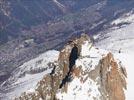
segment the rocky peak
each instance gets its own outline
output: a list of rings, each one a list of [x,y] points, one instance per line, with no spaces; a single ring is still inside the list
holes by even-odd
[[[53,66],[53,69],[51,73],[44,76],[44,78],[39,82],[38,83],[36,88],[35,90],[31,92],[27,92],[23,93],[20,97],[14,99],[17,100],[30,100],[28,99],[37,100],[82,100],[80,99],[89,100],[125,100],[125,96],[124,89],[126,89],[126,81],[125,79],[127,75],[125,70],[126,69],[121,66],[121,62],[117,62],[114,58],[112,54],[100,49],[95,48],[92,43],[88,35],[84,34],[80,37],[72,40],[65,46],[63,48],[60,52],[58,61],[53,62],[55,63],[50,63],[50,66]]]
[[[100,60],[99,66],[100,68],[100,84],[104,94],[105,94],[104,98],[109,98],[109,100],[125,100],[124,88],[125,90],[126,88],[126,82],[125,77],[127,76],[126,71],[120,64],[116,62],[116,61],[111,53],[107,54],[107,56]]]

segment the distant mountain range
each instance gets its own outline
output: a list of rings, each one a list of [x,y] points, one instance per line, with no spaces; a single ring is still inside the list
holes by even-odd
[[[84,2],[80,0],[74,1],[76,0],[68,0],[70,1],[62,0],[45,0],[47,1],[41,0],[1,0],[0,3],[1,7],[0,14],[1,19],[0,26],[0,43],[4,43],[9,41],[13,39],[20,38],[24,39],[29,38],[35,38],[39,39],[35,36],[38,36],[39,32],[45,38],[43,39],[47,38],[45,37],[48,33],[51,34],[51,32],[48,28],[48,30],[44,29],[48,26],[49,27],[55,23],[59,22],[59,24],[55,26],[63,28],[65,27],[61,24],[64,20],[66,24],[67,22],[65,21],[69,19],[69,24],[72,29],[65,30],[61,31],[61,30],[57,32],[53,29],[51,29],[53,33],[53,30],[55,33],[64,32],[68,32],[65,34],[69,34],[73,32],[81,30],[85,30],[87,29],[88,32],[93,31],[99,31],[95,28],[89,29],[91,28],[93,24],[97,24],[100,20],[105,22],[102,22],[102,25],[108,21],[109,21],[117,17],[123,13],[132,9],[134,4],[133,0],[126,1],[128,0],[117,0],[119,1],[113,0],[84,0]],[[86,28],[85,29],[84,25],[90,26],[90,28]],[[78,17],[79,13],[81,16]]]

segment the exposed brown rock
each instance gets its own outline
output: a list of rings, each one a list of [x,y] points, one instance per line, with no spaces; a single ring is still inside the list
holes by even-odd
[[[76,77],[80,79],[81,83],[85,83],[89,78],[96,82],[100,86],[99,89],[99,90],[101,94],[100,100],[125,100],[125,96],[123,88],[124,89],[126,89],[126,82],[125,77],[127,77],[126,71],[125,68],[122,67],[120,63],[117,63],[112,54],[113,53],[109,53],[98,62],[98,64],[95,68],[94,70],[89,71],[88,69],[84,70],[83,71],[82,66],[77,66],[77,67],[74,65],[70,73],[74,79]],[[39,98],[42,98],[44,100],[58,100],[56,97],[56,93],[59,91],[67,93],[68,89],[68,81],[66,84],[65,83],[61,89],[59,89],[59,88],[63,80],[67,75],[69,71],[69,58],[71,51],[74,46],[74,44],[77,45],[79,52],[80,57],[81,47],[84,42],[85,41],[89,40],[89,37],[85,34],[78,39],[75,39],[64,47],[60,52],[59,58],[57,62],[58,63],[54,63],[53,66],[56,66],[54,73],[49,75],[44,76],[44,77],[37,85],[37,89],[32,93],[23,93],[21,97],[14,99],[17,100],[28,100],[28,98],[31,98],[31,100],[39,100]],[[90,97],[90,91],[88,94],[89,94]],[[94,99],[95,100],[96,100],[95,96]]]
[[[125,76],[120,69],[122,68],[114,59],[112,54],[110,53],[100,61],[100,73],[101,81],[101,85],[104,91],[105,95],[109,96],[106,98],[110,98],[107,100],[125,100],[125,97],[124,90],[122,89],[126,88],[126,83]]]
[[[72,72],[72,73],[74,76],[75,78],[75,76],[78,77],[80,76],[81,69],[79,68],[74,68]]]

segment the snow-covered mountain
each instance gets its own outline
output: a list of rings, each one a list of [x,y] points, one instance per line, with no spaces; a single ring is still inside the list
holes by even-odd
[[[134,94],[133,83],[134,83],[133,79],[133,75],[134,43],[134,13],[132,9],[132,11],[123,15],[119,18],[111,22],[110,23],[109,28],[105,30],[94,36],[95,41],[95,45],[93,46],[92,42],[89,37],[85,34],[78,38],[72,40],[67,43],[61,51],[52,50],[45,53],[25,63],[14,70],[9,78],[1,84],[0,95],[0,99],[5,100],[15,99],[18,100],[29,100],[34,98],[36,100],[49,100],[53,99],[64,100],[82,100],[80,99],[87,100],[134,100],[133,92]],[[72,51],[75,46],[77,47],[77,59],[75,59],[75,65],[71,57]]]
[[[4,98],[4,100],[8,100],[12,98],[12,97],[19,96],[21,93],[26,91],[30,89],[35,87],[38,81],[40,81],[43,77],[45,75],[49,73],[50,73],[53,68],[50,65],[50,63],[54,63],[58,59],[59,51],[53,50],[49,50],[51,51],[47,51],[47,52],[40,55],[34,59],[31,60],[27,62],[15,69],[11,75],[8,79],[9,80],[4,81],[2,85],[1,83],[1,86],[0,86],[2,94],[0,94],[0,98],[3,100]]]
[[[71,38],[81,34],[83,32],[94,34],[96,34],[101,31],[105,29],[104,25],[105,27],[111,21],[118,18],[125,13],[128,12],[134,8],[134,0],[79,0],[0,0],[0,56],[0,84],[4,81],[10,77],[10,73],[13,73],[14,70],[21,65],[26,62],[34,58],[40,54],[47,51],[48,50],[52,49],[56,49],[60,50],[65,43]]]
[[[11,100],[15,98],[18,100],[28,100],[32,99],[39,100],[52,100],[56,99],[63,100],[111,100],[134,100],[133,76],[134,54],[134,0],[0,0],[0,70],[0,100]],[[91,41],[87,35],[83,35],[79,37],[82,32],[93,35],[94,39],[94,45]],[[75,52],[72,53],[74,47],[76,47]]]
[[[97,36],[95,36],[96,40],[97,40],[96,45],[98,47],[102,49],[104,49],[112,52],[116,58],[120,60],[126,68],[128,75],[127,84],[128,82],[128,90],[126,91],[126,95],[127,99],[125,100],[133,100],[134,98],[134,94],[133,96],[134,91],[133,84],[134,84],[133,77],[134,74],[133,73],[134,67],[133,69],[134,64],[133,59],[134,61],[134,12],[133,10],[130,12],[125,14],[120,18],[117,19],[110,24],[114,25],[108,30],[105,30],[107,31],[101,33]]]
[[[40,65],[43,65],[51,67],[53,69],[50,71],[44,72],[44,75],[39,74],[42,79],[36,81],[37,85],[33,87],[25,89],[20,86],[23,91],[25,91],[26,92],[22,92],[21,96],[17,97],[21,94],[15,90],[14,93],[18,96],[9,95],[11,91],[5,95],[9,97],[15,98],[15,100],[68,100],[82,100],[80,99],[87,100],[125,100],[126,80],[127,75],[124,67],[122,63],[122,61],[120,61],[116,58],[110,53],[105,50],[94,47],[89,37],[85,34],[84,33],[81,37],[74,39],[71,41],[66,45],[64,47],[60,52],[60,53],[56,51],[51,51],[45,54],[40,58],[45,57],[43,60],[45,62],[45,58],[47,57],[48,58],[48,62],[46,61],[48,64],[43,63]],[[38,60],[34,59],[35,60],[22,65],[23,66],[25,65],[30,66],[34,65],[38,61],[40,57],[39,56]],[[35,74],[31,76],[34,79],[36,79]],[[30,85],[33,85],[32,81],[31,83],[27,83]],[[51,55],[50,57],[45,55],[47,55],[47,54]],[[20,79],[22,78],[18,78],[18,80]],[[21,77],[24,79],[26,78]],[[25,72],[27,72],[26,69]]]

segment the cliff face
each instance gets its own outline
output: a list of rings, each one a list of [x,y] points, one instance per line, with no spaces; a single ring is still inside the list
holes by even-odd
[[[36,89],[33,90],[35,91],[27,92],[23,93],[20,97],[14,99],[17,100],[82,100],[80,99],[89,100],[125,100],[125,96],[124,89],[126,89],[126,81],[125,79],[127,76],[125,69],[121,66],[121,62],[116,61],[111,53],[106,54],[107,52],[103,50],[98,49],[92,46],[92,44],[90,38],[85,34],[78,39],[74,39],[74,40],[69,42],[60,52],[58,61],[56,61],[53,63],[49,63],[49,67],[50,66],[54,67],[51,73],[46,75],[40,82],[38,82]]]
[[[125,96],[123,88],[124,89],[126,89],[126,82],[125,77],[127,76],[126,71],[120,64],[121,63],[117,63],[115,59],[114,59],[112,54],[110,52],[108,55],[101,60],[100,61],[99,68],[100,66],[100,71],[101,85],[103,89],[101,90],[105,90],[103,92],[108,95],[109,100],[125,100]]]

